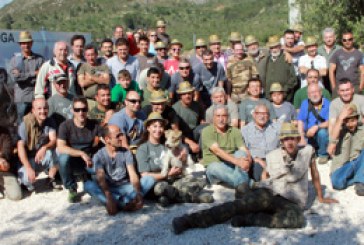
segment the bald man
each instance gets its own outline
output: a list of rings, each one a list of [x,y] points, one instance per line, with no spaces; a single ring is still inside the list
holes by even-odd
[[[31,113],[27,114],[24,118],[18,129],[19,140],[17,141],[18,155],[19,159],[23,166],[19,169],[18,173],[21,183],[30,191],[34,190],[34,184],[38,173],[47,169],[48,169],[49,181],[51,188],[58,190],[62,188],[61,186],[57,185],[54,178],[58,168],[56,164],[55,146],[56,144],[56,131],[54,122],[48,117],[48,106],[47,102],[44,98],[41,98],[33,100]]]
[[[67,58],[69,50],[68,44],[64,41],[60,41],[55,43],[54,50],[54,57],[42,65],[37,76],[34,94],[35,98],[48,98],[53,95],[57,93],[53,83],[54,77],[60,74],[66,74],[68,78],[69,82],[69,87],[68,89],[70,94],[76,95],[76,81],[75,68],[72,63],[71,64]]]

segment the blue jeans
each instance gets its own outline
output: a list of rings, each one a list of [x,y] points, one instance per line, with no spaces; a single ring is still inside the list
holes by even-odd
[[[36,174],[37,174],[54,166],[56,166],[57,158],[56,154],[54,150],[47,150],[45,155],[43,159],[39,164],[35,162],[34,156],[28,159],[31,164],[32,169],[34,170]],[[22,184],[28,188],[28,190],[33,190],[34,188],[33,184],[29,181],[27,172],[25,167],[23,166],[19,168],[18,173],[18,177],[21,183]]]
[[[313,138],[309,138],[308,142],[312,145],[317,149],[317,153],[319,157],[328,156],[327,150],[329,139],[328,131],[326,128],[322,128],[318,130]]]
[[[239,185],[246,182],[249,182],[249,176],[247,172],[243,170],[239,167],[231,163],[227,162],[213,162],[208,165],[206,171],[206,176],[210,184],[211,183],[215,183],[220,181],[226,184],[231,187],[235,188]],[[242,157],[247,156],[245,152],[239,150],[234,153],[234,157],[239,158],[237,157]]]
[[[118,203],[119,207],[123,207],[131,201],[136,197],[137,193],[132,184],[127,183],[120,185],[116,185],[108,183],[109,188],[115,201]],[[84,189],[87,193],[101,201],[105,206],[106,202],[106,197],[104,193],[96,181],[86,181],[84,184]],[[143,176],[140,180],[141,193],[143,197],[155,184],[155,179],[150,176]]]
[[[364,149],[357,158],[351,161],[346,163],[341,167],[335,170],[331,175],[331,180],[333,188],[338,190],[342,190],[355,183],[364,183]]]
[[[63,184],[66,189],[73,189],[73,190],[77,189],[77,183],[76,183],[74,175],[84,173],[86,173],[86,165],[82,158],[78,157],[71,157],[70,155],[66,154],[59,154],[58,158],[59,162],[59,173],[61,177]]]

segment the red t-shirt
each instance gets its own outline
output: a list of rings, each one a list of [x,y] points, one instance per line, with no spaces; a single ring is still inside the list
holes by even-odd
[[[169,60],[165,60],[163,64],[164,66],[164,68],[167,74],[168,73],[171,77],[174,73],[178,72],[179,68],[179,60],[171,59],[167,59]]]

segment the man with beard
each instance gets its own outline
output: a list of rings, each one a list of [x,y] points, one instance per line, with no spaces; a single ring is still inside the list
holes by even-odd
[[[195,47],[195,54],[193,54],[190,58],[190,62],[193,70],[195,70],[198,65],[203,63],[202,58],[202,54],[206,49],[207,51],[207,46],[205,40],[200,38],[196,40]]]
[[[79,35],[75,34],[77,35],[73,35],[70,41],[72,52],[68,57],[68,60],[72,63],[76,70],[78,69],[81,64],[85,62],[84,53],[83,55],[84,50],[85,42],[86,41],[84,36],[83,35]]]
[[[114,103],[111,102],[111,95],[109,86],[105,84],[99,84],[96,89],[95,100],[97,104],[88,112],[88,118],[96,120],[102,126],[106,125],[110,119],[114,112],[115,107],[116,107]]]
[[[112,58],[114,54],[113,53],[113,42],[110,38],[106,38],[102,40],[100,49],[101,51],[102,56],[99,56],[98,59],[99,63],[104,64],[106,64],[106,61],[111,58]]]
[[[259,45],[259,41],[252,35],[248,35],[245,39],[245,47],[246,45],[248,55],[253,59],[258,70],[258,73],[261,74],[263,73],[263,62],[264,58],[268,56],[268,53],[266,49],[260,49]]]
[[[169,45],[171,41],[170,37],[166,32],[166,25],[165,21],[161,20],[158,20],[156,24],[157,29],[157,33],[158,39],[162,41],[164,44],[168,46]]]
[[[294,89],[297,83],[296,76],[293,65],[286,61],[286,56],[282,49],[278,36],[271,36],[268,41],[267,45],[269,48],[269,56],[264,59],[263,71],[260,75],[262,81],[264,85],[265,98],[269,99],[270,93],[270,87],[272,83],[279,81],[284,88],[287,93],[286,100],[291,102],[293,99]]]
[[[304,55],[304,43],[301,39],[301,32],[298,30],[293,30],[289,29],[284,32],[284,36],[283,40],[284,40],[282,48],[284,50],[292,56],[292,63],[294,67],[295,73],[297,75],[299,75],[298,66],[298,62],[300,58],[300,57]]]
[[[330,101],[324,98],[323,98],[321,89],[318,84],[310,84],[308,87],[308,99],[303,101],[301,105],[300,111],[297,118],[298,120],[298,126],[301,137],[301,144],[306,144],[305,139],[306,137],[308,139],[308,143],[312,145],[317,148],[318,160],[318,164],[323,164],[327,163],[328,159],[327,147],[329,140],[328,132]]]

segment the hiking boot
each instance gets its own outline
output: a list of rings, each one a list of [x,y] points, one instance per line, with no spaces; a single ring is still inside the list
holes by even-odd
[[[208,193],[203,193],[199,195],[198,196],[198,202],[201,203],[213,203],[214,201],[214,199],[212,195]]]
[[[324,164],[327,164],[329,158],[327,157],[329,156],[322,156],[318,157],[318,164],[322,164],[320,165]]]
[[[356,192],[357,195],[360,196],[364,196],[364,183],[357,183],[354,188]]]
[[[189,226],[188,219],[183,216],[182,217],[178,217],[173,219],[172,224],[172,230],[176,235],[180,234],[189,228]]]
[[[63,190],[63,189],[62,185],[57,184],[56,180],[53,178],[49,178],[48,183],[49,187],[53,190],[55,191],[59,191]]]
[[[76,203],[78,200],[77,190],[73,189],[70,189],[69,192],[68,197],[68,201],[71,203]]]
[[[165,196],[161,196],[160,198],[159,196],[158,203],[161,207],[167,207],[171,204],[170,203],[169,199]]]
[[[249,184],[245,182],[246,183],[243,183],[237,186],[235,190],[235,199],[239,199],[243,198],[243,197],[246,193],[250,191]]]

